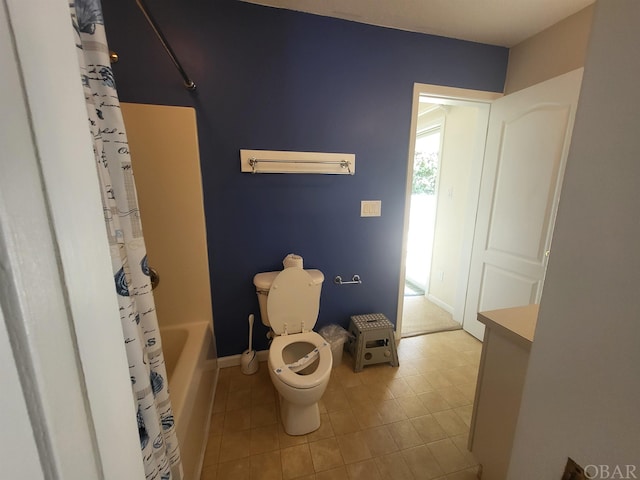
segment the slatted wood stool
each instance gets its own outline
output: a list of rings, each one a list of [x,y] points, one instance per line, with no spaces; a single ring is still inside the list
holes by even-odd
[[[397,352],[393,328],[393,324],[381,313],[374,313],[370,314],[358,315],[351,316],[349,331],[353,337],[349,338],[347,346],[355,361],[354,371],[357,372],[361,371],[365,365],[389,362],[393,366],[399,366],[399,362]]]

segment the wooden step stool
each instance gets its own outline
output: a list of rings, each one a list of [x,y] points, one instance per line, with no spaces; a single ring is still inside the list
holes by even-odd
[[[399,362],[397,353],[393,327],[392,323],[381,313],[368,314],[351,316],[349,328],[352,337],[349,338],[347,346],[355,361],[354,371],[358,372],[362,370],[364,365],[390,362],[392,366],[399,366]]]

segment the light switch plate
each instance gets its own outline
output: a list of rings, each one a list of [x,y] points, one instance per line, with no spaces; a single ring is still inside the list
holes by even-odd
[[[361,217],[377,217],[381,216],[381,200],[369,200],[367,201],[361,201]]]

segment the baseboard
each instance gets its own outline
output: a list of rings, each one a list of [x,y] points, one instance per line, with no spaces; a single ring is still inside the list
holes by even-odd
[[[227,356],[218,358],[218,368],[224,368],[236,366],[240,366],[242,354],[237,354],[235,355]],[[268,350],[257,351],[257,357],[259,362],[267,361],[268,357]]]
[[[427,294],[427,299],[432,303],[449,313],[453,316],[453,307],[447,304],[436,297],[430,294]]]

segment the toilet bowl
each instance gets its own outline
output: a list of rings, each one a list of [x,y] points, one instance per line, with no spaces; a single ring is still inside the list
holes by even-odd
[[[285,430],[289,435],[303,435],[316,430],[320,427],[320,418],[318,402],[326,389],[330,377],[332,362],[332,354],[324,339],[314,331],[275,337],[269,351],[268,360],[269,372],[273,383],[280,396],[280,410],[282,422]],[[318,355],[298,372],[285,367],[317,349]]]
[[[254,278],[260,305],[262,322],[271,328],[274,336],[268,354],[268,364],[271,380],[279,394],[281,418],[285,432],[291,435],[303,435],[320,428],[320,417],[318,403],[328,385],[332,364],[332,356],[331,349],[326,340],[312,330],[317,320],[321,287],[324,277],[319,270],[305,270],[298,266],[292,266],[279,272],[266,272],[257,274]]]

